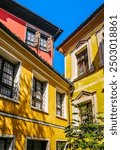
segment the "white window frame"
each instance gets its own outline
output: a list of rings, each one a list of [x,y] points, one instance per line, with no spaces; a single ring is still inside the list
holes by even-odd
[[[10,98],[1,94],[0,93],[0,97],[2,97],[8,100],[10,100],[14,102],[18,102],[19,101],[19,97],[20,83],[20,77],[21,71],[22,61],[20,60],[16,57],[10,53],[5,49],[0,46],[0,55],[6,59],[7,60],[11,62],[16,65],[18,64],[19,65],[14,68],[16,69],[18,67],[15,78],[14,79],[14,83],[18,84],[17,85],[17,95],[16,99],[14,98]]]
[[[57,142],[66,142],[66,144],[64,150],[66,150],[67,140],[59,139],[58,138],[55,142],[56,148],[55,146],[55,150],[56,150],[57,144]]]
[[[77,55],[82,52],[85,48],[87,48],[88,62],[88,66],[89,70],[92,69],[93,69],[92,58],[92,53],[90,52],[92,52],[91,48],[92,50],[91,43],[91,39],[89,38],[85,43],[81,45],[71,53],[71,61],[74,63],[71,63],[72,67],[71,65],[72,69],[72,76],[71,81],[72,81],[78,77],[78,73],[77,68],[78,70],[77,63]]]
[[[12,139],[12,141],[11,145],[10,150],[14,150],[15,148],[15,135],[10,135],[4,134],[0,134],[0,138],[7,138],[5,139],[9,138],[7,139]],[[11,147],[12,147],[12,148],[11,149]]]
[[[30,102],[31,108],[38,110],[42,112],[48,113],[48,86],[49,88],[48,84],[48,80],[44,77],[34,70],[32,70],[32,77],[31,90],[31,101]],[[32,98],[33,84],[33,78],[35,78],[41,82],[46,82],[46,88],[45,92],[46,96],[45,94],[45,100],[44,98],[45,102],[45,106],[44,110],[39,109],[36,107],[32,106]]]
[[[75,126],[78,126],[81,122],[80,116],[78,115],[80,113],[78,108],[74,107],[73,105],[77,105],[81,103],[86,103],[91,102],[92,104],[92,111],[95,121],[97,117],[97,102],[96,93],[97,92],[93,93],[87,96],[85,94],[84,98],[82,95],[82,99],[80,96],[80,98],[76,100],[76,99],[73,101],[72,102],[72,113],[78,113],[77,115],[73,115],[72,118],[79,121],[80,122],[76,122]]]
[[[58,87],[56,87],[55,100],[56,108],[55,106],[56,110],[55,108],[56,112],[56,117],[63,118],[63,119],[67,119],[67,114],[66,110],[67,112],[66,107],[67,109],[66,104],[66,92],[65,92],[61,89]],[[57,93],[56,95],[57,92],[61,94],[64,94],[63,102],[62,106],[63,105],[64,112],[61,113],[64,115],[60,116],[62,115],[57,115],[57,110],[56,97]]]

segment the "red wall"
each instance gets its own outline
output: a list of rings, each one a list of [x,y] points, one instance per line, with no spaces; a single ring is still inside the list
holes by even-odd
[[[25,42],[26,36],[26,22],[24,20],[20,19],[4,10],[0,8],[0,22],[1,22],[14,33],[22,40]],[[43,51],[35,49],[36,48],[31,47],[34,51],[46,61],[51,65],[52,65],[53,54],[53,50],[50,51],[52,52],[47,53]]]

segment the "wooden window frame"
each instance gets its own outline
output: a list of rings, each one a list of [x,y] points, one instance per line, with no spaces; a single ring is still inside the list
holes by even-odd
[[[27,27],[26,34],[26,43],[31,46],[34,47],[34,38],[32,42],[30,39],[29,41],[27,37],[29,36],[27,36],[28,32],[35,34],[34,35],[33,39],[34,37],[35,39],[35,35],[36,31],[33,29],[29,27]],[[29,42],[29,43],[28,44],[28,42]]]
[[[43,100],[44,102],[43,91],[45,82],[42,82],[36,78],[33,78],[33,82],[34,82],[35,82],[35,86],[34,83],[33,84],[32,97],[32,107],[34,107],[40,110],[44,111],[44,109],[43,104],[44,106],[43,102],[44,104]],[[41,98],[37,98],[36,96],[36,92],[40,92],[41,93],[40,97],[41,95]],[[39,109],[36,105],[36,102],[39,102],[40,103],[40,107]],[[37,83],[38,83],[42,86],[40,88],[42,89],[38,89],[37,87]]]
[[[86,123],[86,121],[84,122],[85,119],[91,119],[93,123],[93,118],[88,118],[91,116],[87,116],[89,115],[87,114],[91,112],[93,116],[92,102],[90,101],[86,101],[81,103],[82,105],[79,110],[80,116],[80,122],[82,123]],[[82,115],[81,112],[81,111],[86,111],[84,110],[82,110],[83,108],[84,107],[86,106],[86,110],[87,111],[82,113],[86,113]]]
[[[13,64],[12,63],[1,56],[0,57],[1,61],[2,60],[0,71],[0,94],[7,97],[12,98],[13,98],[13,91],[14,85],[13,87],[14,83],[14,79],[15,65]],[[2,81],[4,72],[7,76],[10,76],[12,79],[11,83],[12,81],[12,85],[10,85]],[[5,63],[7,63],[11,66],[13,67],[12,75],[5,71],[4,71],[4,67]],[[11,94],[9,96],[5,94],[3,94],[1,90],[3,88],[7,89],[5,90],[10,90],[11,92]],[[6,79],[7,81],[7,78]]]
[[[60,93],[57,91],[56,90],[56,115],[63,117],[64,117],[64,98],[65,94]],[[62,106],[58,107],[58,102],[57,101],[58,101],[57,97],[58,99],[57,95],[59,95],[60,99],[59,98],[59,102],[61,105]],[[58,115],[58,110],[60,113]]]
[[[57,142],[56,140],[56,150],[64,150],[62,148],[58,147],[60,143],[65,143],[65,144],[64,148],[66,146],[66,142],[68,141],[62,141],[58,140]]]
[[[78,77],[83,75],[87,73],[89,68],[88,57],[87,46],[86,49],[85,47],[83,51],[81,51],[77,56],[76,54],[77,62],[77,73]],[[86,61],[87,65],[84,70],[84,68],[83,67],[81,72],[80,73],[79,68],[80,66],[78,65],[82,64],[82,66],[84,62],[85,63]],[[82,56],[80,57],[82,57],[81,60],[78,60],[78,57]],[[86,55],[86,56],[85,57],[85,55]]]

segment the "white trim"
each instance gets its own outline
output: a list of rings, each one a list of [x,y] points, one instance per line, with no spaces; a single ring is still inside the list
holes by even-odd
[[[76,56],[86,48],[87,48],[88,59],[88,63],[89,69],[90,69],[92,65],[92,61],[91,58],[92,60],[91,55],[91,51],[90,53],[91,50],[90,45],[91,47],[90,43],[90,39],[88,39],[88,41],[83,44],[76,49],[71,53],[71,58],[72,62],[73,62],[71,66],[72,68],[72,76],[71,81],[72,81],[76,78],[78,77],[77,70],[77,60]]]
[[[0,115],[6,117],[8,117],[16,119],[25,121],[30,122],[36,123],[42,125],[48,126],[61,129],[63,130],[66,128],[63,126],[57,125],[52,123],[41,121],[33,119],[27,118],[20,116],[15,115],[6,113],[4,112],[0,112]]]
[[[63,119],[67,120],[67,109],[66,102],[67,98],[66,100],[67,96],[66,98],[66,93],[60,89],[61,88],[56,87],[55,100],[55,108],[56,112],[55,110],[55,116],[61,119]],[[62,104],[64,107],[64,112],[62,113],[65,113],[61,116],[60,117],[57,113],[57,106],[56,99],[57,93],[56,95],[57,92],[61,94],[64,94],[63,104]]]
[[[59,82],[52,77],[47,73],[41,69],[41,68],[36,65],[29,59],[23,55],[8,43],[2,39],[0,38],[1,41],[7,45],[5,46],[9,46],[7,47],[11,48],[11,50],[15,52],[20,56],[25,59],[25,60],[31,64],[36,68],[46,75],[48,77],[54,81],[56,83],[65,89],[68,90],[68,88],[67,88]],[[48,69],[54,73],[55,75],[59,77],[58,75],[57,75],[50,69],[45,65],[42,63],[42,65],[43,65]],[[28,53],[38,61],[39,61],[35,56],[28,52]],[[19,43],[19,46],[23,49],[26,49],[24,48],[23,48]],[[18,43],[15,41],[13,42],[17,43],[18,46]],[[62,80],[65,82],[63,79]],[[6,33],[5,32],[5,34],[6,34]],[[7,36],[8,36],[8,35],[7,34]],[[27,52],[27,51],[26,50],[26,52]]]
[[[72,104],[76,105],[80,103],[84,103],[83,102],[85,103],[91,101],[93,108],[92,106],[92,110],[94,117],[95,120],[97,116],[97,102],[96,93],[97,92],[93,93],[93,95],[87,96],[86,95],[83,97],[73,101]],[[79,113],[79,110],[76,112]],[[74,106],[73,107],[74,109]],[[77,109],[78,109],[78,108],[77,107]],[[79,117],[78,116],[78,118],[79,118]],[[78,125],[78,124],[77,123],[77,125]]]
[[[28,137],[27,135],[26,139],[25,150],[27,150],[27,140],[31,140],[42,141],[47,141],[47,145],[46,150],[50,150],[50,139],[46,138],[34,137]]]
[[[15,135],[4,134],[0,134],[0,138],[5,138],[12,139],[12,141],[13,147],[12,145],[13,149],[10,150],[14,150],[15,148],[15,137],[16,139]]]
[[[35,109],[40,111],[43,112],[48,113],[49,108],[48,108],[49,94],[48,95],[49,89],[49,83],[47,79],[40,74],[34,70],[32,70],[32,81],[31,94],[31,101],[30,99],[31,102],[30,103],[32,108],[36,108]],[[37,78],[38,80],[44,82],[48,82],[46,84],[46,88],[45,93],[46,91],[45,102],[45,109],[43,110],[38,109],[37,107],[33,107],[32,104],[32,95],[33,81],[33,77]]]
[[[57,144],[57,142],[66,142],[67,144],[67,140],[61,139],[56,139],[55,142],[55,150],[56,150]],[[63,149],[66,150],[66,148]],[[66,146],[66,145],[65,144],[65,146]]]
[[[10,98],[6,96],[0,94],[1,96],[2,97],[9,100],[16,102],[19,101],[19,97],[20,87],[20,77],[22,65],[22,61],[7,51],[7,50],[0,46],[0,54],[6,59],[10,61],[12,61],[12,64],[14,59],[14,64],[19,63],[20,63],[19,67],[17,71],[17,75],[18,74],[16,78],[15,79],[17,80],[18,84],[18,94],[17,92],[18,96],[17,94],[17,100],[13,99],[15,98]],[[4,52],[4,56],[3,54]]]

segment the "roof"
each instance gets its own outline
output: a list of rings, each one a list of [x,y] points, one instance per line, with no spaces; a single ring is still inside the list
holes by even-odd
[[[104,4],[102,4],[93,14],[82,23],[79,27],[66,38],[56,49],[59,50],[59,48],[60,48],[67,42],[77,33],[79,32],[77,31],[79,31],[87,24],[96,16],[98,12],[99,12],[104,8]]]
[[[41,17],[36,14],[28,9],[24,7],[16,2],[12,0],[0,0],[0,7],[12,14],[31,24],[52,35],[54,39],[54,41],[58,38],[63,31],[63,30],[57,27],[48,21]]]
[[[0,28],[3,30],[16,41],[21,45],[33,55],[40,61],[45,65],[49,68],[47,69],[49,69],[55,73],[57,75],[71,86],[73,86],[72,83],[62,76],[49,64],[45,61],[42,57],[38,56],[38,54],[29,47],[28,46],[25,42],[24,42],[18,37],[13,33],[4,25],[0,22]]]

